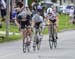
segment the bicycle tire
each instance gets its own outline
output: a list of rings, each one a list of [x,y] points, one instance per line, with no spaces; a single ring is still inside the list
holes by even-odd
[[[41,40],[40,38],[38,41],[37,48],[37,50],[40,50]]]
[[[33,51],[37,50],[36,49],[36,46],[33,46]]]
[[[29,53],[30,51],[30,46],[27,46],[27,49]]]
[[[40,47],[38,43],[37,46],[37,50],[40,50]]]
[[[36,47],[38,51],[40,48],[41,40],[37,34],[41,35],[40,34],[40,32],[36,30],[36,32],[34,33],[36,33],[34,37],[35,42],[34,40],[35,44],[35,46],[33,48],[34,52],[36,49]],[[39,33],[38,34],[38,32],[39,32]]]
[[[40,46],[39,48],[39,44],[38,37],[35,36],[35,37],[34,41],[35,39],[34,43],[35,43],[33,47],[34,52],[35,51],[37,47],[37,50],[39,50]]]
[[[33,51],[37,50],[36,49],[36,36],[34,36],[33,47]]]
[[[23,53],[27,52],[26,51],[26,45],[23,39]]]
[[[53,42],[51,37],[49,37],[49,43],[50,49],[53,49]]]
[[[55,33],[55,32],[54,30],[53,38],[54,48],[58,47],[57,46],[57,41]]]
[[[57,48],[57,39],[54,43],[54,48]]]
[[[30,52],[30,42],[28,42],[28,36],[26,39],[26,43],[27,51]],[[30,38],[30,37],[29,36],[29,38]]]

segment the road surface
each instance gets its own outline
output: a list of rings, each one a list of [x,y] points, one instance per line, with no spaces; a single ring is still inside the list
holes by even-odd
[[[32,48],[32,44],[31,46],[31,50],[30,53],[23,53],[22,50],[22,41],[21,40],[19,41],[10,42],[8,43],[9,42],[3,43],[1,43],[0,46],[0,59],[75,59],[75,31],[73,30],[69,31],[67,31],[59,33],[58,34],[59,38],[58,41],[58,45],[56,49],[50,50],[48,40],[48,36],[47,35],[45,36],[44,37],[42,41],[40,51],[36,51],[34,52]]]

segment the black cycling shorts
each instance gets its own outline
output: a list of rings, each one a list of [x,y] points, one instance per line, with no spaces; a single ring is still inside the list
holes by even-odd
[[[42,22],[36,22],[35,24],[35,28],[37,28],[37,30]]]
[[[31,21],[26,20],[28,21],[19,21],[20,25],[21,25],[21,29],[24,29],[26,25],[27,26],[31,25],[30,22]]]
[[[49,20],[53,23],[57,22],[56,21],[56,19],[52,20]]]

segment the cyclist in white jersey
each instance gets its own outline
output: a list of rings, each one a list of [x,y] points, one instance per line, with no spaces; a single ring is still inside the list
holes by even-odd
[[[43,23],[44,21],[42,15],[41,17],[39,12],[36,13],[38,14],[35,14],[32,18],[32,27],[34,27],[35,31],[34,29],[34,34],[36,29],[41,29],[40,38],[42,38],[42,33],[44,29],[43,27]]]
[[[41,14],[38,12],[36,13],[38,14],[35,14],[32,18],[32,22],[34,27],[35,26],[39,28],[40,24],[44,23],[43,22],[43,17],[39,15]]]
[[[51,22],[54,22],[55,26],[54,26],[57,33],[58,23],[58,18],[55,7],[51,7],[53,8],[48,8],[47,11],[47,16],[46,17],[48,22],[48,26]],[[57,36],[56,38],[58,38]]]

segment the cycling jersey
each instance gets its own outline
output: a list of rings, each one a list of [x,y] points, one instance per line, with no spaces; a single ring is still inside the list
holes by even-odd
[[[32,13],[31,12],[29,9],[28,7],[28,9],[24,8],[23,7],[23,11],[22,9],[19,14],[17,16],[18,20],[23,21],[29,20]],[[29,18],[28,19],[28,17],[29,17]]]
[[[37,14],[35,14],[32,18],[33,21],[36,22],[43,22],[43,17]]]
[[[24,29],[26,27],[24,26],[28,26],[31,25],[30,21],[31,21],[30,17],[31,19],[31,14],[32,14],[30,10],[29,9],[29,8],[22,7],[24,8],[20,9],[18,7],[17,12],[18,12],[17,15],[17,20],[19,23],[21,27],[19,28]]]
[[[55,22],[56,20],[56,15],[57,17],[56,11],[51,8],[48,8],[47,11],[47,17],[50,21]]]

